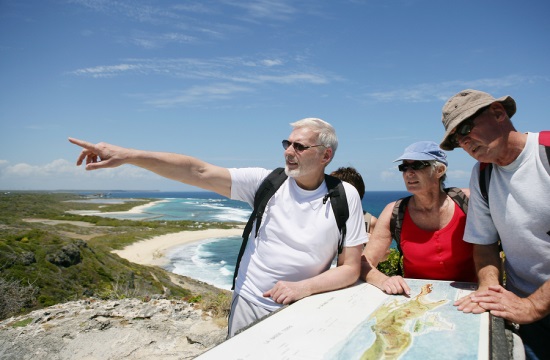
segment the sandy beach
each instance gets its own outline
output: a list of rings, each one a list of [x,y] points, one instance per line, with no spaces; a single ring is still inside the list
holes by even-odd
[[[158,201],[153,201],[149,203],[142,205],[136,206],[131,209],[128,211],[125,212],[129,213],[142,213],[149,208],[159,204],[162,203],[168,202],[168,200],[156,200]],[[111,212],[114,214],[116,214],[116,212]]]
[[[67,211],[67,213],[79,215],[100,216],[113,215],[136,214],[141,214],[146,213],[147,209],[161,203],[167,202],[169,200],[156,200],[143,205],[136,206],[127,211],[111,212],[102,212],[99,210],[71,210]],[[125,200],[128,201],[130,200]]]
[[[112,252],[134,263],[145,265],[163,266],[168,264],[165,254],[172,248],[181,245],[203,240],[241,235],[243,230],[242,227],[231,229],[211,229],[195,231],[186,231],[158,236],[153,238],[137,242],[130,245],[121,250],[116,250]]]

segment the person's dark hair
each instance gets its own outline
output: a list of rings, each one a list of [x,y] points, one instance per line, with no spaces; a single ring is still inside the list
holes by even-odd
[[[357,190],[362,200],[365,193],[365,185],[361,175],[355,168],[351,167],[341,167],[331,173],[330,175],[347,182],[354,186]]]

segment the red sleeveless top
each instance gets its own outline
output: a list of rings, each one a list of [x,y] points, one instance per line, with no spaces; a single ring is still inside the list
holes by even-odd
[[[473,259],[473,244],[463,241],[464,230],[466,221],[466,216],[457,204],[453,202],[455,207],[452,219],[443,229],[435,231],[427,231],[419,228],[414,224],[406,208],[403,222],[401,236],[401,246],[403,254],[403,261],[404,275],[409,278],[456,281],[477,282],[475,267]]]

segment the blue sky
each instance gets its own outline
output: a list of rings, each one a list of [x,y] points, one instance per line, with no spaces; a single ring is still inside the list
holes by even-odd
[[[402,179],[393,162],[408,144],[422,140],[442,140],[441,108],[448,98],[462,89],[473,88],[489,92],[495,96],[512,95],[519,106],[513,121],[519,131],[537,131],[550,128],[550,122],[543,108],[550,103],[550,5],[549,1],[469,0],[462,1],[422,0],[333,1],[293,0],[146,1],[142,0],[0,0],[0,190],[114,189],[199,190],[192,187],[164,179],[131,166],[88,173],[74,164],[80,150],[66,140],[70,136],[94,142],[103,141],[134,148],[184,153],[226,167],[258,166],[272,168],[283,165],[282,141],[292,131],[289,123],[305,117],[319,117],[334,125],[341,143],[328,172],[339,166],[354,166],[362,173],[368,190],[405,190]],[[474,160],[458,149],[448,153],[450,165],[447,185],[466,187]]]

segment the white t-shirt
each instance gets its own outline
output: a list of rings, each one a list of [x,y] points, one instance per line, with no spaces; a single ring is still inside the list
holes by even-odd
[[[281,306],[269,298],[264,298],[263,293],[272,288],[278,280],[291,281],[299,281],[316,276],[329,269],[337,250],[340,235],[329,200],[323,205],[323,198],[328,192],[325,182],[315,190],[310,191],[299,188],[293,178],[288,178],[269,201],[263,216],[257,239],[253,238],[255,233],[254,225],[244,254],[241,262],[234,290],[241,296],[255,304],[271,311],[275,310]],[[231,199],[244,201],[253,206],[254,196],[260,184],[272,171],[260,168],[230,169],[232,183],[231,192]],[[350,214],[346,224],[347,232],[344,246],[351,247],[367,242],[368,238],[365,228],[361,201],[356,189],[351,185],[344,182],[344,186]]]
[[[505,264],[507,288],[519,296],[524,297],[532,293],[550,278],[550,177],[542,163],[540,157],[537,133],[528,133],[526,145],[516,160],[506,166],[498,166],[494,163],[488,190],[489,207],[481,194],[479,186],[479,163],[474,166],[470,182],[471,191],[468,214],[464,237],[465,241],[477,244],[494,244],[500,236],[504,252],[506,256]]]

